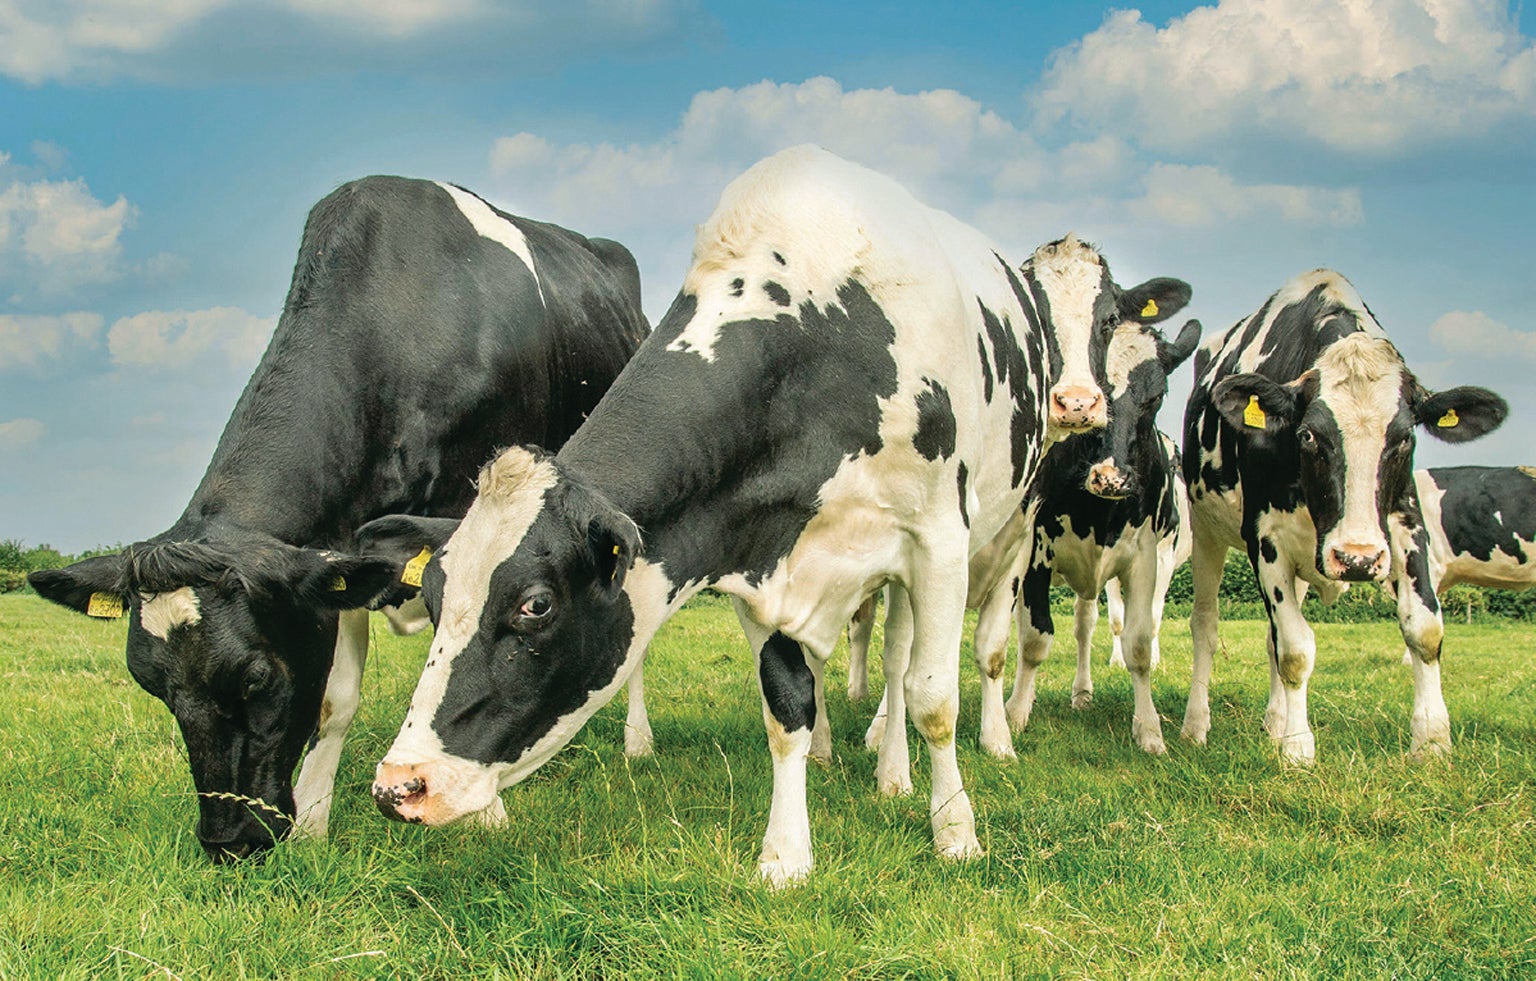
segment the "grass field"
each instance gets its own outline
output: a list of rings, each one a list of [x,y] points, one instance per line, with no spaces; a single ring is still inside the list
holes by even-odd
[[[604,709],[575,742],[531,780],[505,793],[511,825],[504,832],[407,827],[379,819],[366,793],[374,764],[392,738],[425,652],[426,638],[395,639],[377,622],[364,706],[341,766],[331,842],[283,844],[263,863],[211,868],[191,835],[196,807],[173,718],[129,679],[122,661],[122,624],[89,621],[28,596],[0,596],[0,978],[905,977],[1530,977],[1536,965],[1536,626],[1448,625],[1445,683],[1457,748],[1449,764],[1406,761],[1411,684],[1392,625],[1321,625],[1311,702],[1320,762],[1305,771],[1281,766],[1259,728],[1268,686],[1260,623],[1225,622],[1213,689],[1212,746],[1195,749],[1176,738],[1190,671],[1187,626],[1169,620],[1154,689],[1171,752],[1152,760],[1131,747],[1129,677],[1109,668],[1102,624],[1094,705],[1079,713],[1068,707],[1072,657],[1061,646],[1042,673],[1040,700],[1015,762],[997,762],[975,749],[976,672],[964,652],[961,760],[986,858],[960,867],[933,858],[926,809],[926,766],[917,753],[913,798],[878,799],[861,736],[871,708],[842,698],[842,654],[831,672],[835,763],[810,769],[816,872],[803,888],[775,894],[756,881],[755,864],[769,801],[769,766],[750,654],[724,600],[702,596],[663,629],[646,671],[659,754],[630,764],[622,756],[623,699]]]

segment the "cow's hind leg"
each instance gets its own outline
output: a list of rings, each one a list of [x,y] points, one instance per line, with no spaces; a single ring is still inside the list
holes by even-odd
[[[1410,532],[1395,516],[1390,529],[1395,563],[1403,572],[1397,594],[1399,624],[1413,667],[1414,689],[1410,752],[1414,756],[1440,755],[1451,750],[1450,722],[1441,687],[1440,668],[1444,633],[1442,612],[1430,570],[1427,535],[1422,526]]]
[[[811,872],[813,862],[806,794],[806,766],[816,714],[814,679],[804,648],[794,640],[755,621],[741,600],[734,600],[737,615],[757,659],[764,720],[773,767],[773,795],[759,863],[760,875],[776,888],[802,881]]]
[[[877,594],[872,594],[863,601],[848,626],[849,650],[847,692],[850,701],[861,701],[868,696],[868,655],[873,633]]]
[[[1196,744],[1205,744],[1211,725],[1209,688],[1218,636],[1218,595],[1227,549],[1225,545],[1204,540],[1197,534],[1194,539],[1191,557],[1194,598],[1190,621],[1193,656],[1192,680],[1182,728],[1182,737]]]
[[[1104,591],[1106,608],[1110,626],[1112,650],[1109,665],[1113,667],[1125,667],[1123,648],[1123,634],[1125,623],[1124,603],[1118,579],[1112,578],[1105,583]]]
[[[643,674],[644,658],[636,667],[627,682],[628,708],[625,729],[625,755],[632,758],[646,757],[654,753],[654,738],[645,704]]]
[[[1010,726],[1014,732],[1021,732],[1027,727],[1035,700],[1035,682],[1039,667],[1048,656],[1053,637],[1054,626],[1049,607],[1049,589],[1052,572],[1049,557],[1038,563],[1032,563],[1024,577],[1017,606],[1018,640],[1018,657],[1015,682],[1005,709]]]
[[[1097,596],[1078,594],[1074,602],[1074,637],[1077,647],[1077,662],[1074,678],[1071,704],[1074,709],[1084,709],[1091,705],[1093,698],[1093,689],[1091,660],[1092,640],[1099,614]]]
[[[294,789],[296,816],[294,835],[323,840],[327,835],[336,773],[345,736],[356,714],[369,644],[369,618],[367,609],[342,611],[339,615],[336,647],[324,694],[315,738],[303,761]]]
[[[866,745],[878,747],[876,776],[879,792],[886,797],[911,794],[910,756],[906,725],[907,702],[904,682],[908,669],[913,642],[913,614],[909,593],[905,587],[892,582],[886,593],[887,608],[882,666],[885,679],[885,689],[880,708],[866,733]]]
[[[1014,758],[1016,754],[1005,712],[1002,675],[1004,671],[1015,598],[1013,594],[1017,579],[1007,575],[984,596],[978,613],[975,637],[975,659],[981,675],[981,695],[980,744],[985,751],[998,758]]]

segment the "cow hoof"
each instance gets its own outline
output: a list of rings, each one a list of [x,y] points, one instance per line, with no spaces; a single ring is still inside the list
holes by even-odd
[[[973,833],[968,836],[958,836],[952,841],[942,841],[936,840],[936,853],[942,859],[955,862],[976,860],[983,857],[985,853]]]
[[[624,752],[626,756],[632,759],[649,757],[654,754],[654,737],[649,729],[643,730],[632,728],[627,728],[625,734],[625,745]]]
[[[851,679],[847,688],[847,696],[850,701],[858,702],[868,698],[868,690],[867,683],[862,682],[856,683]]]
[[[1448,761],[1451,753],[1451,746],[1448,738],[1443,742],[1438,740],[1426,741],[1411,748],[1408,754],[1408,758],[1417,762]]]
[[[799,886],[807,880],[813,865],[809,861],[801,863],[778,860],[762,860],[759,865],[759,874],[771,889],[778,890]]]
[[[1203,723],[1186,721],[1181,730],[1181,737],[1186,741],[1194,745],[1203,746],[1207,745],[1207,737],[1210,726],[1208,721]]]
[[[878,790],[881,796],[889,798],[909,796],[914,791],[909,774],[898,777],[893,778],[881,777],[878,781]]]
[[[1072,708],[1076,710],[1082,710],[1091,706],[1093,699],[1093,693],[1091,689],[1086,691],[1074,692],[1071,702]]]
[[[995,758],[1006,760],[1017,759],[1017,754],[1011,739],[1003,740],[982,738],[980,742],[982,749]]]
[[[1163,755],[1166,751],[1166,746],[1161,733],[1160,725],[1156,724],[1149,725],[1133,721],[1133,737],[1138,746],[1149,755]]]
[[[1315,761],[1315,740],[1312,732],[1308,731],[1283,738],[1279,744],[1282,758],[1285,763],[1298,766],[1311,766]]]

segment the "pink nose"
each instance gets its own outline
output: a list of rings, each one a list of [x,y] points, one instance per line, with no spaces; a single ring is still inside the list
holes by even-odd
[[[412,823],[422,823],[428,796],[427,781],[415,765],[379,764],[371,793],[381,813],[390,819]]]
[[[1103,427],[1108,420],[1102,391],[1095,386],[1071,385],[1055,386],[1051,392],[1050,409],[1052,422],[1061,427],[1071,429],[1090,429]]]
[[[1123,498],[1130,493],[1130,482],[1127,474],[1111,463],[1099,463],[1090,468],[1087,484],[1088,491],[1097,496],[1113,499]]]
[[[1383,580],[1388,572],[1388,556],[1386,550],[1375,544],[1346,543],[1332,546],[1328,549],[1326,574],[1333,579],[1358,582]]]

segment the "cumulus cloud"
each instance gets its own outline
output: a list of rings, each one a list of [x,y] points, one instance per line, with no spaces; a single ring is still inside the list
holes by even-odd
[[[560,55],[627,49],[681,34],[698,23],[693,0],[522,0],[514,4],[493,0],[0,0],[0,72],[28,83],[97,81],[120,76],[165,79],[389,66],[453,70],[501,63],[512,57],[538,65]]]
[[[7,181],[0,177],[0,284],[44,294],[60,293],[85,284],[109,281],[119,275],[122,251],[119,237],[135,218],[137,211],[122,195],[109,205],[96,198],[83,180],[29,180],[14,178]]]
[[[1121,132],[1146,147],[1168,150],[1210,145],[1258,131],[1283,140],[1300,137],[1346,152],[1381,153],[1487,133],[1511,119],[1536,119],[1536,44],[1522,35],[1504,0],[1219,0],[1155,28],[1135,10],[1114,10],[1099,28],[1055,54],[1034,97],[1041,118]]]
[[[1516,330],[1478,311],[1452,311],[1438,318],[1430,327],[1430,336],[1435,343],[1445,350],[1456,355],[1501,360],[1515,359],[1536,362],[1536,332]]]
[[[489,155],[494,190],[514,210],[571,224],[585,231],[633,239],[655,228],[689,229],[708,214],[725,183],[758,159],[794,143],[812,142],[896,178],[929,203],[986,226],[1009,229],[1014,216],[1047,212],[1063,218],[1029,226],[1057,234],[1084,219],[1113,215],[1118,222],[1138,215],[1191,227],[1254,217],[1304,225],[1348,225],[1363,218],[1359,192],[1274,184],[1245,185],[1213,167],[1147,165],[1124,140],[1107,135],[1051,148],[978,102],[950,89],[907,94],[890,88],[845,90],[831,78],[814,78],[798,84],[765,81],[738,89],[723,88],[696,94],[674,130],[657,141],[632,144],[557,144],[527,131],[495,140]],[[1032,247],[1039,236],[1026,232],[1027,244]]]
[[[45,362],[58,360],[75,350],[94,343],[105,321],[96,313],[78,312],[51,316],[0,315],[0,373],[11,369],[35,367]]]
[[[113,362],[121,367],[172,370],[186,368],[210,356],[222,355],[231,366],[252,365],[264,349],[276,322],[275,318],[257,317],[237,308],[215,307],[196,311],[148,311],[117,320],[107,332],[108,346]]]
[[[0,421],[0,450],[14,450],[24,448],[37,443],[47,432],[47,426],[39,420],[31,418],[20,418],[7,421]]]

